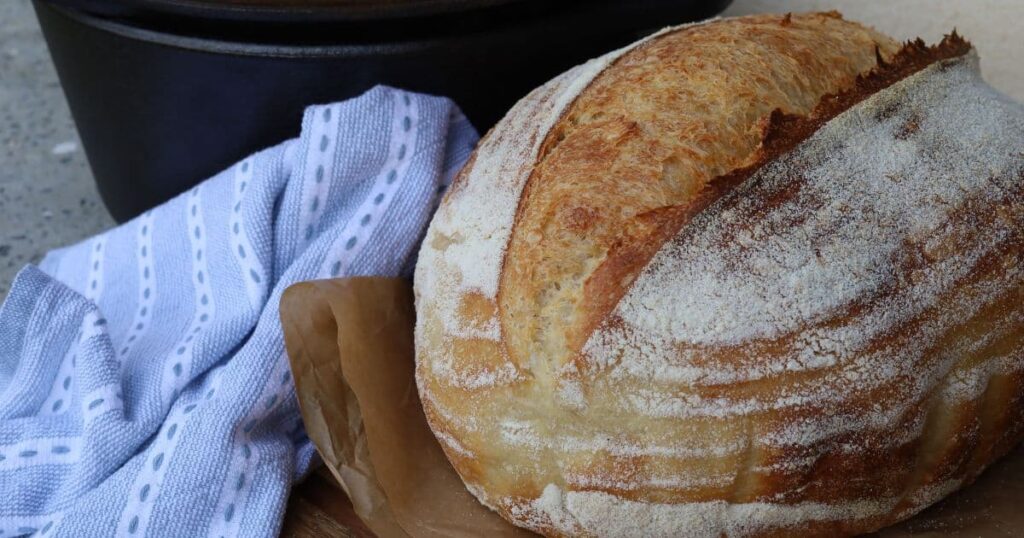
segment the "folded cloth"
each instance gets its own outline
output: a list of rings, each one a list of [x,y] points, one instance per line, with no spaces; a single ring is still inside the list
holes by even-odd
[[[113,230],[47,255],[39,266],[20,271],[0,314],[0,537],[34,533],[45,536],[270,536],[278,534],[291,483],[315,463],[315,452],[303,430],[283,342],[277,307],[282,290],[296,281],[341,276],[407,274],[438,197],[470,153],[478,135],[455,106],[445,99],[378,87],[350,101],[306,109],[300,137],[251,156],[174,199]]]

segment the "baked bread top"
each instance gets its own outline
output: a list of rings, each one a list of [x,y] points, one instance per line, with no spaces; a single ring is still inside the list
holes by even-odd
[[[515,523],[549,535],[741,535],[795,532],[831,534],[866,532],[911,514],[971,477],[1018,438],[1020,405],[1017,296],[1024,113],[981,83],[969,46],[954,36],[936,48],[901,46],[876,32],[829,13],[728,19],[671,29],[565,73],[527,96],[487,135],[451,189],[429,229],[417,266],[417,380],[428,419],[454,466],[479,499]]]

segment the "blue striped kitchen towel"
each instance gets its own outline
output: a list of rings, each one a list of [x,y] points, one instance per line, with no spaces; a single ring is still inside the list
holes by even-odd
[[[379,86],[356,99],[306,110],[300,137],[252,155],[195,188],[125,224],[71,247],[49,253],[39,266],[22,269],[0,311],[0,537],[37,533],[44,536],[273,536],[279,531],[290,485],[314,464],[316,454],[302,427],[278,315],[279,297],[286,286],[301,280],[353,275],[399,275],[407,272],[439,196],[469,154],[478,136],[454,104],[447,100]]]

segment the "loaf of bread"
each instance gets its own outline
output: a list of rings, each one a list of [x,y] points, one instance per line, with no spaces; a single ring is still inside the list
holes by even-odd
[[[1024,107],[999,95],[981,80],[974,50],[955,33],[936,46],[900,43],[832,13],[727,19],[673,28],[566,72],[527,96],[486,136],[447,194],[427,233],[417,264],[417,383],[430,426],[472,494],[511,522],[548,536],[840,536],[869,532],[912,515],[972,480],[1024,434]]]

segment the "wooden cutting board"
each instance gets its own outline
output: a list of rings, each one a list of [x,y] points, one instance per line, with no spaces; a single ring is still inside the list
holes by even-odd
[[[289,499],[280,537],[293,538],[374,538],[374,534],[365,526],[355,513],[347,496],[327,470],[321,467],[293,489]]]

